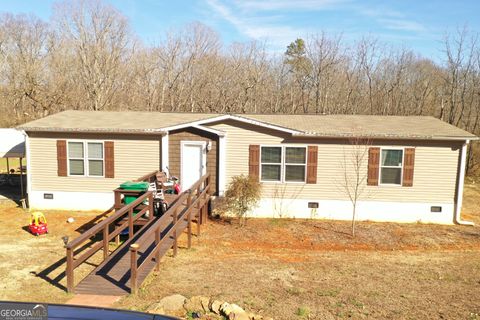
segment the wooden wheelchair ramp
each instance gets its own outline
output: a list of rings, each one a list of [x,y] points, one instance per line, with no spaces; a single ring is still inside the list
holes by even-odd
[[[200,232],[200,224],[206,221],[209,201],[209,174],[203,177],[188,190],[177,196],[168,209],[160,218],[153,216],[153,192],[147,192],[135,201],[121,208],[104,220],[100,222],[66,245],[67,255],[67,291],[81,294],[112,295],[123,295],[136,292],[138,288],[154,268],[159,268],[161,259],[169,250],[173,248],[173,256],[177,255],[178,239],[185,231],[188,238],[188,247],[191,248],[192,228],[192,223],[196,223],[198,236]],[[76,283],[74,276],[74,270],[80,265],[88,262],[89,258],[99,251],[103,251],[103,261],[87,276]],[[111,243],[114,239],[118,244],[119,234],[128,227],[128,239],[110,253]],[[99,241],[99,234],[103,235]]]
[[[75,293],[88,294],[121,295],[127,294],[131,292],[130,284],[131,282],[131,262],[130,245],[139,239],[141,235],[145,234],[145,230],[135,234],[133,239],[125,242],[100,265],[77,285],[75,289]],[[151,252],[155,244],[155,234],[149,234],[145,240],[145,248],[138,251],[139,261],[143,262],[145,257]],[[155,259],[145,262],[147,265],[142,272],[137,274],[138,283],[142,283],[155,266],[156,262]],[[171,235],[162,245],[159,249],[159,254],[163,257],[174,244],[174,239]],[[186,230],[188,222],[183,221],[178,226],[178,230]],[[144,226],[150,228],[152,223]],[[164,234],[168,232],[166,227]],[[182,234],[179,232],[178,237]]]

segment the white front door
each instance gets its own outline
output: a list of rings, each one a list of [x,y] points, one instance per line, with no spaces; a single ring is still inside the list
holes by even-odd
[[[188,189],[203,176],[206,172],[206,153],[205,142],[186,141],[182,141],[181,146],[181,187],[183,192]]]

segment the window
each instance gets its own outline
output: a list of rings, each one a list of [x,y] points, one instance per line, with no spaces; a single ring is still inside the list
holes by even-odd
[[[76,176],[104,176],[104,165],[103,142],[92,142],[72,141],[68,141],[68,155],[69,175]]]
[[[305,182],[306,168],[306,147],[288,147],[266,146],[261,146],[261,181],[286,182]]]
[[[261,181],[281,181],[282,156],[282,147],[261,147]]]
[[[87,155],[88,157],[88,175],[91,176],[103,176],[103,143],[93,143],[89,142],[87,143],[88,149]]]
[[[69,142],[68,145],[69,170],[69,175],[85,175],[84,166],[85,168],[84,161],[84,146],[83,142]]]
[[[401,185],[402,177],[403,155],[403,149],[382,149],[381,154],[381,177],[380,184],[386,184]]]
[[[290,182],[305,182],[306,162],[306,147],[285,147],[285,181]]]

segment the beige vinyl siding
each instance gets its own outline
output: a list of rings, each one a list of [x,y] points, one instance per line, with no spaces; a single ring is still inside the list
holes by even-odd
[[[263,197],[273,198],[325,200],[349,200],[342,186],[342,178],[344,155],[351,155],[351,148],[347,141],[321,139],[311,140],[292,139],[289,134],[284,134],[268,129],[231,121],[211,124],[211,126],[226,132],[227,147],[226,158],[226,180],[228,184],[232,176],[240,174],[248,174],[248,148],[250,144],[266,145],[271,144],[291,144],[318,145],[318,159],[317,184],[279,183],[263,183]],[[364,200],[418,202],[429,202],[454,203],[459,154],[461,144],[453,142],[423,141],[377,141],[372,145],[383,147],[415,147],[415,162],[413,187],[391,186],[382,185],[378,186],[366,186]],[[364,173],[367,174],[367,157],[364,163]]]
[[[206,167],[206,172],[211,174],[212,192],[217,193],[217,143],[218,137],[212,134],[196,129],[188,129],[174,131],[169,133],[169,171],[170,175],[177,176],[182,182],[181,171],[181,141],[199,141],[210,142],[212,145],[211,150],[207,152]],[[188,162],[188,159],[184,160]]]
[[[249,144],[280,144],[287,136],[287,134],[283,134],[276,131],[264,128],[260,130],[258,126],[251,125],[243,123],[241,124],[235,121],[230,120],[220,123],[215,123],[208,126],[226,132],[226,177],[225,175],[227,186],[233,176],[241,174],[248,174],[249,152]]]
[[[135,179],[159,168],[160,158],[160,143],[161,137],[155,137],[136,135],[71,134],[49,133],[30,133],[30,160],[31,168],[29,168],[31,176],[32,190],[51,191],[94,192],[110,192],[120,184],[128,180]],[[110,141],[114,141],[114,154],[115,178],[91,177],[57,177],[56,140],[69,140],[69,139]]]

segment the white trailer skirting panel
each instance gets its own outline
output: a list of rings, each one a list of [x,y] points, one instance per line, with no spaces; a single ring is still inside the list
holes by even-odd
[[[31,191],[29,198],[29,204],[32,209],[44,209],[67,210],[84,211],[95,210],[99,210],[103,211],[108,209],[114,205],[114,192],[108,192],[103,193],[97,192],[75,192],[53,191]]]
[[[361,221],[396,222],[413,223],[417,222],[426,223],[453,224],[454,207],[454,203],[426,203],[404,202],[364,201],[359,201],[357,205],[356,220]],[[352,220],[352,206],[351,202],[342,200],[317,200],[313,199],[309,200],[299,199],[273,199],[263,198],[258,205],[249,215],[249,217],[274,218],[296,218],[319,219],[348,220]],[[441,207],[441,212],[432,212],[432,207],[437,207]],[[309,203],[315,207],[317,203],[319,208],[309,208]]]
[[[402,222],[413,223],[417,222],[426,223],[453,224],[454,203],[424,203],[402,202],[360,201],[357,205],[356,221],[365,220],[384,222]],[[352,205],[349,201],[335,200],[271,199],[265,198],[260,201],[258,206],[250,213],[248,217],[267,218],[290,218],[313,219],[352,220]],[[31,208],[38,209],[50,209],[83,211],[92,210],[106,210],[112,206],[114,202],[113,192],[100,193],[49,191],[32,191],[29,198]],[[440,207],[442,212],[431,212],[432,207]],[[309,203],[318,204],[318,208],[309,208]]]

